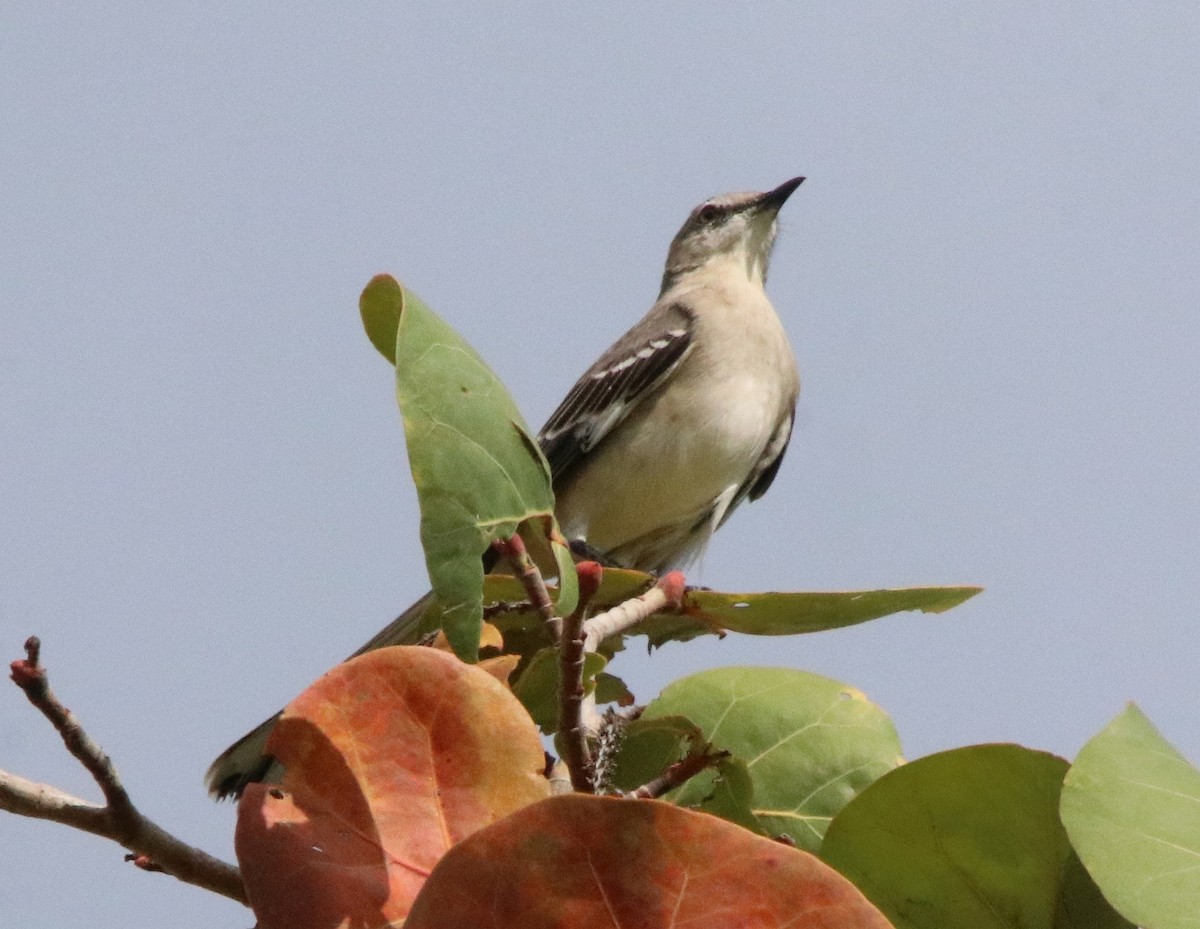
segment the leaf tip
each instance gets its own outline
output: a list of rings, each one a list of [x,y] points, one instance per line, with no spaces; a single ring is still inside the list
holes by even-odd
[[[367,284],[360,295],[359,306],[361,319],[369,339],[379,352],[394,366],[396,358],[395,341],[400,318],[404,308],[404,291],[402,285],[393,277],[387,273],[375,275]]]
[[[927,605],[921,608],[922,612],[931,613],[942,613],[954,608],[973,598],[984,591],[985,587],[972,585],[946,588],[946,598],[941,602]]]
[[[388,287],[392,289],[398,290],[402,289],[398,281],[391,275],[387,273],[382,273],[374,275],[365,287],[364,291],[383,287]]]

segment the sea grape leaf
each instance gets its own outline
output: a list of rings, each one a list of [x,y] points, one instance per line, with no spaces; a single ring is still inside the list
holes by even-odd
[[[549,784],[542,775],[544,756],[535,725],[510,691],[486,671],[433,648],[399,646],[373,651],[334,668],[291,703],[272,732],[267,748],[287,769],[280,785],[249,784],[239,804],[235,846],[250,899],[261,929],[301,929],[351,924],[365,929],[392,925],[403,918],[430,871],[451,846],[483,827],[549,794]]]
[[[421,537],[435,598],[433,609],[456,654],[468,661],[476,660],[482,619],[483,556],[493,541],[513,535],[520,527],[549,541],[561,580],[558,607],[564,614],[574,608],[576,590],[570,555],[555,527],[549,468],[532,434],[506,389],[480,356],[452,328],[389,275],[379,275],[369,282],[360,299],[360,312],[370,340],[395,364],[397,396],[404,424],[409,461],[421,508]]]

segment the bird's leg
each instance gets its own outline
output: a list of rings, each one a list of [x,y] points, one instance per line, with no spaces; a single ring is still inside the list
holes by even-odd
[[[585,538],[578,538],[569,541],[569,548],[576,559],[596,562],[604,568],[627,569],[629,566],[622,563],[605,552],[593,547]]]

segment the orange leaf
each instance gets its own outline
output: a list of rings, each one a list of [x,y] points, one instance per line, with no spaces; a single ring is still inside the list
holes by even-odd
[[[508,689],[512,690],[509,684],[509,677],[520,662],[521,656],[513,654],[514,655],[501,655],[482,660],[475,666],[490,674]]]
[[[452,929],[485,924],[491,929],[610,929],[614,927],[720,926],[724,929],[764,929],[803,926],[807,929],[891,929],[891,925],[848,880],[809,854],[756,835],[726,821],[664,803],[578,795],[551,798],[524,809],[468,838],[445,855],[412,907],[404,929]]]
[[[504,646],[503,636],[497,626],[485,621],[482,626],[479,645],[480,649],[489,647],[502,650]],[[431,645],[438,650],[452,652],[453,650],[443,630],[438,630]]]
[[[550,793],[542,772],[544,757],[535,726],[513,695],[490,674],[433,648],[395,647],[371,652],[335,668],[297,698],[284,713],[268,743],[268,750],[287,766],[281,788],[251,784],[239,804],[235,849],[260,929],[298,929],[349,924],[362,929],[401,922],[431,870],[447,849],[473,832]]]

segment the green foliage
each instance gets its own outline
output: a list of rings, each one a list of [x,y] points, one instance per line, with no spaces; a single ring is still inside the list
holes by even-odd
[[[1013,745],[986,745],[957,749],[903,765],[897,736],[887,715],[852,687],[813,674],[782,669],[729,668],[700,673],[671,684],[606,747],[600,761],[603,786],[628,790],[652,781],[678,761],[721,753],[717,761],[670,793],[667,799],[813,851],[854,881],[899,929],[1126,929],[1134,919],[1149,929],[1200,928],[1200,773],[1170,747],[1134,707],[1086,746],[1070,773],[1063,759]],[[556,727],[558,656],[520,581],[505,575],[483,576],[480,557],[492,540],[511,533],[553,540],[553,500],[545,462],[510,398],[481,359],[427,308],[390,278],[379,277],[364,290],[361,312],[371,342],[397,367],[397,390],[422,511],[422,538],[437,601],[422,627],[443,627],[456,653],[475,659],[484,607],[515,667],[508,682],[544,732]],[[708,634],[792,635],[840,628],[908,610],[942,612],[976,595],[981,588],[962,586],[857,591],[733,593],[688,588],[682,602],[607,640],[586,660],[585,687],[600,702],[633,698],[609,667],[630,636],[644,636],[651,647]],[[590,606],[595,614],[646,592],[655,579],[639,572],[608,569]],[[575,604],[575,574],[561,545],[548,563],[566,584],[557,604],[561,615]],[[597,836],[597,854],[623,858]]]
[[[821,858],[852,879],[899,929],[1122,929],[1128,925],[1107,905],[1079,867],[1058,816],[1059,795],[1068,763],[1058,757],[1012,745],[981,745],[936,754],[897,768],[866,789],[835,818],[820,849]]]
[[[1067,775],[1061,801],[1061,817],[1077,853],[1110,901],[1129,919],[1152,929],[1194,929],[1200,925],[1200,772],[1169,744],[1140,710],[1132,704],[1084,746]]]
[[[483,556],[492,541],[513,535],[522,523],[534,522],[547,534],[553,520],[553,501],[548,468],[534,438],[504,387],[479,355],[450,327],[390,277],[382,274],[368,283],[359,302],[362,319],[372,342],[396,367],[397,396],[403,417],[411,469],[421,505],[421,536],[436,603],[437,620],[458,656],[475,661],[482,623]],[[560,608],[573,609],[574,572],[563,569]],[[560,569],[570,566],[569,555],[561,545],[554,545]]]
[[[390,277],[378,276],[363,291],[359,307],[369,339],[396,368],[396,390],[421,509],[421,536],[434,592],[377,637],[359,656],[333,670],[288,706],[266,748],[286,768],[280,785],[251,784],[241,798],[236,846],[248,894],[262,928],[468,926],[483,914],[493,926],[807,925],[841,929],[1128,929],[1200,929],[1200,774],[1132,704],[1084,747],[1075,763],[1015,745],[973,745],[905,763],[889,716],[852,687],[814,674],[779,668],[727,668],[701,672],[668,685],[640,714],[620,716],[593,748],[599,788],[666,796],[667,804],[599,797],[551,797],[538,733],[559,730],[560,655],[546,621],[515,577],[483,574],[492,542],[519,534],[543,572],[559,578],[558,616],[570,614],[579,602],[576,570],[554,522],[550,469],[515,405],[487,365],[452,329]],[[630,635],[645,636],[651,647],[708,634],[792,635],[835,629],[904,611],[942,612],[980,593],[977,587],[930,587],[842,592],[730,593],[670,586],[672,605],[610,636],[584,659],[583,688],[594,701],[629,706],[634,697],[610,668]],[[646,593],[655,579],[639,572],[605,569],[589,605],[594,615]],[[437,627],[461,660],[415,642]],[[574,773],[586,787],[589,765],[581,760]]]
[[[693,731],[715,749],[729,752],[738,766],[697,775],[671,795],[674,802],[712,812],[721,809],[734,810],[737,820],[768,836],[787,837],[799,847],[815,852],[832,817],[857,793],[900,762],[901,748],[888,716],[855,689],[819,675],[786,669],[737,667],[702,672],[674,682],[652,701],[627,735],[621,761],[633,770],[619,768],[616,784],[629,790],[644,773],[647,762],[638,757],[644,752],[661,765],[663,748],[661,720],[668,720],[682,740],[694,743]],[[648,726],[654,737],[643,734]]]
[[[752,635],[782,636],[828,631],[906,611],[941,613],[970,599],[982,590],[977,586],[925,587],[856,591],[735,593],[689,588],[680,609],[668,609],[654,615],[621,637],[644,636],[652,648],[671,642],[684,642],[703,635],[723,635],[729,631]],[[539,621],[523,598],[525,593],[518,579],[502,575],[490,575],[485,579],[483,599],[490,612],[490,618],[508,637],[526,634],[537,627]],[[619,569],[607,569],[592,603],[593,612],[604,611],[642,593],[651,586],[655,578],[641,572]],[[607,642],[607,651],[619,650],[623,641]]]
[[[730,631],[759,635],[791,635],[846,627],[900,612],[916,610],[929,613],[941,613],[959,605],[981,592],[982,588],[973,586],[956,587],[925,587],[858,591],[731,594],[697,589],[688,595],[692,616]]]

